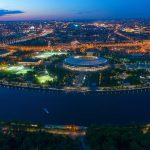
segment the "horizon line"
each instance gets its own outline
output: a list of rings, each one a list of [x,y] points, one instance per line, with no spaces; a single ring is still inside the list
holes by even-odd
[[[10,19],[6,20],[0,20],[0,22],[4,22],[11,21],[9,22],[23,21],[100,21],[107,20],[105,21],[110,20],[115,20],[113,21],[118,20],[146,20],[150,19],[150,17],[147,17],[143,18],[109,18],[95,19],[90,18],[92,19],[21,19],[15,20],[17,19],[12,20],[14,19],[10,20],[12,19],[8,20]]]

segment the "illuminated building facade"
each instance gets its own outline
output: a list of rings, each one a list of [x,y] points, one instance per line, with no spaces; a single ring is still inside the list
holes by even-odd
[[[107,69],[109,66],[108,60],[104,58],[100,57],[90,56],[73,56],[69,57],[64,60],[64,65],[63,63],[64,68],[65,68],[69,70],[75,71],[88,72],[92,72],[101,71]]]

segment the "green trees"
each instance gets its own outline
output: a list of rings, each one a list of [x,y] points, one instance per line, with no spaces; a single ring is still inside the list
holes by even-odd
[[[150,131],[149,131],[145,134],[142,132],[142,128],[140,127],[131,126],[123,127],[122,126],[118,127],[104,126],[106,127],[94,127],[88,128],[87,134],[86,138],[90,145],[92,150],[149,150],[150,148]]]
[[[5,135],[2,133],[0,133],[0,150],[38,150],[36,149],[41,150],[78,150],[78,148],[74,140],[70,139],[69,137],[61,136],[52,135],[44,132],[29,133],[25,132],[19,132],[12,135]]]

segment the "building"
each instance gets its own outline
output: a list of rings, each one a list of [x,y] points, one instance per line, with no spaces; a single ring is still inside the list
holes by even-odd
[[[37,66],[43,63],[43,61],[41,60],[27,59],[24,60],[19,62],[18,63],[18,64],[28,66]]]
[[[86,55],[89,56],[96,56],[100,55],[101,51],[97,49],[87,49],[86,51]]]
[[[109,66],[108,60],[104,58],[100,57],[90,56],[72,56],[70,57],[69,57],[65,59],[63,64],[64,68],[65,68],[69,70],[75,71],[88,72],[92,72],[101,71],[107,69]]]
[[[0,58],[3,58],[8,56],[11,55],[17,51],[14,50],[10,50],[12,51],[6,50],[0,50]]]

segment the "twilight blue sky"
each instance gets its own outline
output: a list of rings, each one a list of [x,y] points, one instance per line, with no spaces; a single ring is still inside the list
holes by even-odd
[[[150,0],[0,0],[0,20],[9,20],[40,19],[109,19],[114,18],[112,19],[129,18],[150,18]]]

